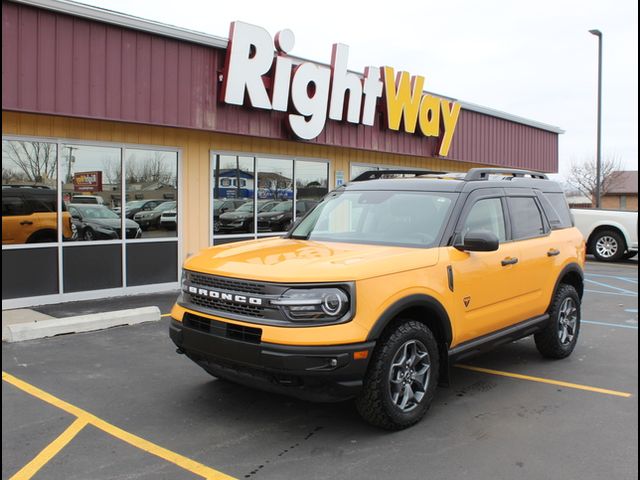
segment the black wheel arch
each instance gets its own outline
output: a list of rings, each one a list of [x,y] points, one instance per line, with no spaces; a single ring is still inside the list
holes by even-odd
[[[29,236],[25,243],[42,243],[45,241],[57,242],[57,231],[54,229],[46,228],[34,232]],[[45,238],[47,240],[41,240]]]
[[[561,284],[567,284],[573,286],[578,293],[581,300],[584,293],[584,272],[580,265],[576,263],[570,263],[564,267],[558,276],[554,288],[552,296],[551,296],[547,310],[551,307],[552,303]]]
[[[440,385],[449,386],[449,363],[448,358],[449,350],[452,340],[452,330],[450,318],[444,306],[434,297],[424,294],[413,294],[399,300],[386,309],[378,319],[369,333],[367,341],[373,341],[379,339],[385,331],[397,321],[411,319],[422,323],[429,327],[436,339],[440,355]]]
[[[452,330],[449,316],[446,310],[438,300],[431,296],[423,294],[413,294],[399,300],[386,309],[384,313],[380,316],[369,333],[367,341],[375,340],[379,338],[387,327],[395,320],[399,318],[409,318],[424,323],[429,326],[439,342],[444,342],[448,348],[452,340]]]

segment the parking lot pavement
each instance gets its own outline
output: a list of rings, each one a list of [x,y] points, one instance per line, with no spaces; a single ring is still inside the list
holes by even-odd
[[[328,405],[308,403],[253,390],[211,378],[190,361],[177,354],[167,334],[168,319],[154,323],[3,345],[3,373],[2,478],[8,478],[37,458],[40,478],[81,479],[134,478],[222,478],[222,472],[235,478],[282,479],[388,478],[392,479],[523,478],[636,479],[638,471],[638,415],[637,260],[633,263],[613,264],[587,263],[582,329],[578,346],[570,358],[560,361],[544,360],[538,355],[530,337],[464,362],[476,370],[454,368],[451,388],[441,388],[427,417],[415,427],[396,433],[383,432],[361,422],[351,402]],[[73,427],[75,418],[91,420],[76,433]]]

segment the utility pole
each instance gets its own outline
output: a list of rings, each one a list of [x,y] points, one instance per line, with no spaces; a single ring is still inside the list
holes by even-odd
[[[598,85],[597,108],[597,146],[596,169],[596,181],[595,204],[595,208],[600,208],[601,204],[601,125],[601,107],[602,85],[602,47],[603,37],[602,32],[596,29],[593,29],[588,32],[598,37]]]

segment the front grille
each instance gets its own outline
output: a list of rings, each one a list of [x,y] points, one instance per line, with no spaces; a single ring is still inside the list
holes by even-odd
[[[254,305],[240,304],[236,304],[223,301],[213,298],[197,295],[189,295],[188,293],[190,303],[204,308],[241,315],[259,318],[264,318],[263,308]]]
[[[251,322],[262,323],[262,319],[268,319],[270,323],[288,322],[280,308],[270,304],[270,299],[279,297],[289,288],[285,285],[235,278],[220,276],[185,270],[185,284],[183,288],[182,303],[186,308],[221,317]],[[246,297],[244,301],[235,301],[236,296]]]
[[[210,319],[189,313],[186,313],[183,318],[183,322],[184,326],[207,333],[219,337],[243,341],[248,343],[259,344],[261,340],[262,329],[233,324]]]
[[[190,284],[193,284],[241,293],[264,294],[266,290],[265,285],[260,283],[231,279],[224,277],[205,275],[192,272],[188,272]]]

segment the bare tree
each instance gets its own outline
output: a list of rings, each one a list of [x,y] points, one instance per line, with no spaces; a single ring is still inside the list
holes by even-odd
[[[596,177],[597,168],[595,160],[588,160],[578,164],[574,163],[571,168],[567,182],[570,187],[578,191],[589,198],[594,199],[596,195],[597,180]],[[602,196],[615,187],[620,178],[619,172],[623,170],[621,159],[615,156],[610,156],[603,161],[601,167],[601,183],[600,192]]]
[[[14,183],[27,183],[28,181],[27,177],[23,172],[14,170],[3,166],[2,169],[2,184],[5,185]]]
[[[55,183],[56,173],[56,148],[55,144],[41,142],[27,141],[9,141],[3,142],[3,180],[5,177],[5,168],[14,171],[14,176],[21,172],[28,182],[39,183],[45,183],[53,180]],[[5,158],[16,167],[13,169],[4,165]]]
[[[176,164],[174,160],[168,161],[164,152],[154,152],[152,158],[145,158],[138,161],[134,155],[128,158],[126,170],[126,179],[128,183],[157,183],[175,186],[176,178],[172,164]]]

